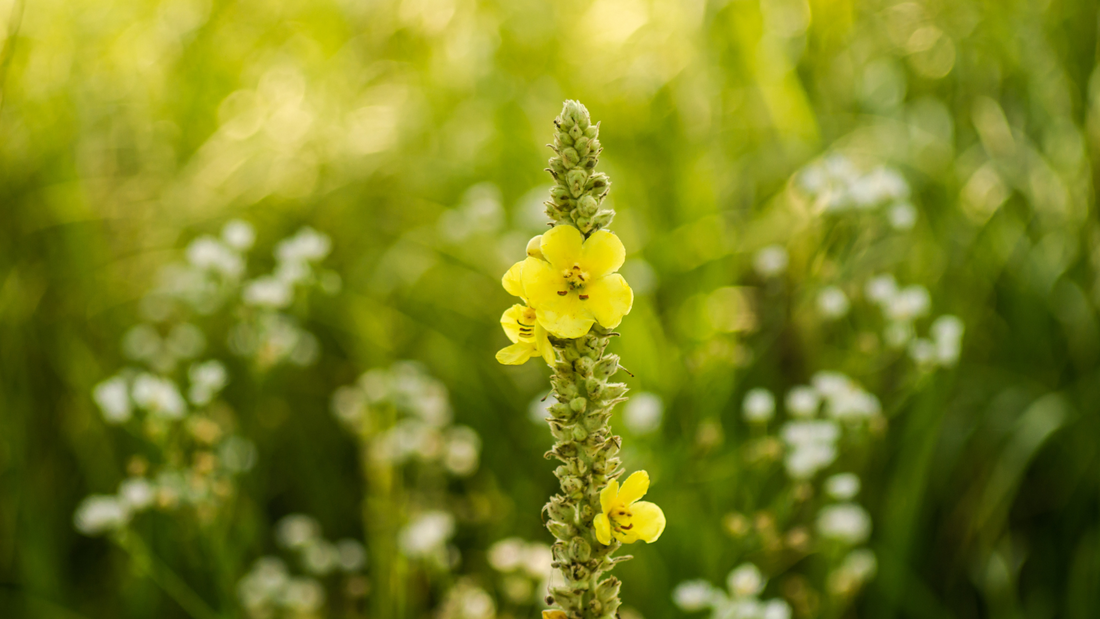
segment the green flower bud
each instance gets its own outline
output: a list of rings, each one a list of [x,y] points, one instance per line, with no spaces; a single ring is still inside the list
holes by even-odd
[[[587,404],[587,400],[582,397],[577,397],[572,400],[569,405],[571,409],[577,413],[582,413],[585,411]]]
[[[587,562],[591,556],[591,547],[587,541],[580,537],[574,537],[571,543],[571,551],[575,560]]]
[[[578,200],[577,209],[584,217],[591,217],[597,213],[598,208],[598,204],[595,198],[594,198],[589,194],[583,196]]]
[[[586,376],[591,374],[595,365],[593,360],[588,355],[575,360],[572,367],[580,374]]]
[[[572,431],[572,438],[577,441],[580,442],[584,441],[588,436],[588,432],[583,425],[577,425],[573,426]]]
[[[575,528],[571,525],[563,522],[555,521],[549,521],[546,526],[556,538],[567,538],[572,536],[575,532]]]
[[[572,197],[576,198],[580,196],[583,190],[588,177],[587,172],[581,169],[574,168],[565,172],[565,177],[566,183],[571,193]]]

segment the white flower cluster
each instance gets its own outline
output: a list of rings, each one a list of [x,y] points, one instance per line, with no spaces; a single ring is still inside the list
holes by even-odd
[[[631,397],[624,406],[622,418],[624,425],[633,433],[640,436],[651,434],[660,429],[664,412],[664,404],[660,396],[649,392],[639,392]],[[540,413],[539,423],[545,423],[544,418],[550,415]]]
[[[551,549],[548,545],[536,542],[529,542],[517,537],[502,539],[489,548],[488,559],[491,566],[502,574],[501,588],[504,595],[513,602],[521,603],[541,600],[545,594],[552,571],[553,558]]]
[[[452,414],[446,389],[439,381],[433,378],[418,364],[411,362],[398,362],[388,369],[376,369],[366,372],[356,384],[339,388],[332,397],[332,411],[345,425],[367,442],[368,456],[377,461],[394,465],[400,465],[414,460],[425,463],[439,464],[455,476],[469,476],[478,468],[481,444],[480,438],[472,428],[452,424]],[[389,409],[396,413],[397,421],[391,425],[385,425]]]
[[[916,337],[915,321],[928,315],[931,305],[930,295],[925,287],[916,285],[899,288],[894,277],[888,273],[870,278],[865,285],[865,297],[880,308],[886,321],[883,337],[888,345],[895,348],[906,347],[909,355],[921,367],[949,367],[956,364],[960,356],[964,325],[958,317],[951,315],[940,315],[931,325],[929,338]]]
[[[274,251],[275,267],[271,273],[248,279],[246,254],[254,244],[255,232],[250,223],[235,219],[224,226],[220,238],[204,235],[192,241],[185,252],[186,262],[167,266],[161,273],[160,284],[143,302],[143,309],[151,322],[165,322],[184,307],[202,316],[209,315],[238,300],[234,313],[242,316],[229,333],[229,347],[236,355],[254,358],[261,367],[267,368],[285,360],[303,366],[312,364],[318,357],[319,345],[315,337],[299,327],[296,320],[283,312],[292,305],[299,289],[315,285],[330,293],[339,290],[340,278],[336,273],[319,269],[318,264],[332,251],[330,238],[306,226],[292,236],[277,243]],[[202,331],[187,322],[174,326],[163,340],[152,325],[139,325],[128,334],[124,347],[131,358],[148,361],[155,368],[165,372],[173,367],[176,359],[196,357],[206,344]]]
[[[108,424],[136,423],[164,454],[167,461],[189,462],[190,466],[163,465],[152,475],[133,476],[122,482],[116,495],[91,495],[80,504],[74,517],[76,530],[88,535],[100,535],[126,526],[134,515],[151,507],[169,510],[185,505],[198,506],[217,502],[232,493],[232,478],[252,468],[256,457],[256,448],[250,441],[230,433],[202,411],[228,383],[228,372],[220,361],[212,360],[192,362],[187,371],[188,388],[186,400],[179,385],[169,377],[135,369],[126,369],[94,386],[92,396]],[[173,440],[182,433],[186,440]],[[174,453],[180,449],[186,450],[186,454]]]
[[[840,154],[833,154],[799,172],[797,186],[810,197],[816,209],[824,212],[869,211],[886,207],[887,221],[892,228],[901,231],[909,230],[915,225],[918,214],[914,206],[909,202],[910,188],[904,177],[897,170],[882,165],[867,172],[860,171],[851,160]]]
[[[321,611],[327,598],[326,591],[321,579],[342,575],[346,580],[360,576],[366,565],[366,551],[359,541],[348,538],[334,543],[322,538],[320,524],[312,517],[301,514],[290,514],[276,524],[276,541],[282,547],[296,554],[297,562],[309,576],[292,576],[285,562],[278,557],[266,556],[257,560],[250,571],[238,584],[238,597],[249,616],[258,619],[284,615],[295,616],[312,615]]]
[[[673,591],[673,601],[682,611],[693,612],[708,609],[712,610],[711,619],[790,619],[792,611],[787,602],[779,598],[763,601],[758,598],[768,582],[757,567],[751,563],[745,563],[731,571],[727,578],[727,586],[725,590],[713,586],[705,580],[691,580],[680,583]]]

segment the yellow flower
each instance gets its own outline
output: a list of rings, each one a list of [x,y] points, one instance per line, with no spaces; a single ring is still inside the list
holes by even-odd
[[[542,610],[542,619],[568,619],[567,615],[564,611],[555,609],[553,610]]]
[[[501,323],[506,334],[513,344],[499,351],[496,356],[498,362],[508,365],[518,365],[524,363],[534,356],[540,356],[551,366],[554,362],[554,353],[546,331],[537,321],[535,309],[516,304],[504,312]],[[523,261],[514,264],[504,276],[502,282],[505,289],[510,293],[526,301],[523,291],[522,280]]]
[[[500,322],[506,334],[513,344],[497,352],[496,358],[500,363],[508,365],[519,365],[524,363],[534,356],[541,356],[548,364],[552,365],[554,361],[554,353],[546,332],[536,320],[536,312],[532,308],[517,304],[504,312]]]
[[[618,481],[613,480],[601,491],[600,498],[602,512],[596,515],[593,521],[597,538],[603,545],[610,545],[612,536],[624,543],[632,543],[640,539],[650,543],[656,541],[664,531],[666,523],[665,517],[661,509],[653,503],[637,500],[646,494],[649,486],[649,477],[646,471],[637,471],[626,480],[620,489]]]
[[[561,224],[541,236],[539,247],[542,257],[530,257],[525,260],[521,271],[523,291],[536,311],[539,323],[552,334],[562,338],[577,338],[588,332],[595,321],[606,328],[615,328],[632,307],[633,293],[623,277],[615,272],[624,264],[625,248],[615,235],[604,230],[597,231],[587,239],[574,227]]]

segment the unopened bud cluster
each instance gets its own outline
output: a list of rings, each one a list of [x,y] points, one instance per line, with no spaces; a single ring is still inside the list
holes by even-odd
[[[551,588],[549,602],[565,610],[570,619],[613,619],[619,606],[619,580],[613,577],[601,580],[601,575],[627,556],[616,558],[611,556],[621,545],[617,540],[606,546],[597,540],[592,522],[596,514],[600,512],[600,490],[622,473],[618,456],[622,439],[611,434],[609,423],[614,405],[625,400],[626,385],[608,381],[619,369],[617,354],[603,354],[613,334],[597,325],[587,335],[573,340],[551,339],[558,357],[551,380],[556,403],[550,406],[548,422],[557,444],[546,454],[563,462],[555,471],[562,489],[544,508],[548,528],[558,541],[553,545],[554,564],[564,576],[564,585]]]
[[[546,214],[557,223],[570,223],[586,235],[609,225],[614,217],[614,210],[600,208],[610,188],[610,181],[605,173],[594,172],[602,149],[598,137],[600,123],[592,124],[587,109],[577,101],[566,101],[562,112],[555,121],[556,131],[552,147],[557,155],[549,159],[549,171],[557,183],[551,190],[551,199],[546,202]]]

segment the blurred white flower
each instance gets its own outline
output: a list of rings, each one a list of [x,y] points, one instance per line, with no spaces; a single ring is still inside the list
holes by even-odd
[[[823,316],[830,319],[834,319],[842,317],[847,314],[850,308],[850,303],[848,298],[842,290],[834,286],[830,286],[823,289],[818,293],[817,300],[817,307]]]
[[[399,546],[405,555],[411,557],[425,557],[439,552],[454,533],[454,519],[449,513],[437,510],[423,513],[416,517],[401,530],[399,537]]]
[[[74,515],[74,526],[82,534],[92,536],[105,534],[123,528],[129,521],[130,515],[124,504],[114,496],[106,495],[90,495],[84,499],[78,507]]]
[[[736,598],[754,597],[763,591],[766,581],[759,569],[753,563],[744,563],[730,572],[727,578],[727,585],[731,595]]]
[[[452,473],[459,476],[466,476],[471,474],[477,469],[481,444],[480,438],[473,429],[463,426],[456,426],[449,429],[446,434],[446,444],[444,449],[443,462],[444,466]]]
[[[742,408],[745,419],[750,422],[765,422],[774,417],[775,407],[775,399],[772,393],[766,389],[757,387],[751,390],[747,393],[744,399]]]
[[[338,419],[352,426],[352,429],[357,429],[357,425],[365,412],[366,408],[365,396],[360,388],[356,386],[341,386],[334,392],[331,401],[331,409]]]
[[[818,393],[814,388],[807,386],[796,386],[787,393],[785,400],[785,405],[788,412],[791,416],[798,418],[812,418],[816,413],[820,404],[820,397]]]
[[[715,596],[715,591],[713,586],[705,580],[691,580],[682,582],[675,587],[672,593],[672,598],[676,606],[686,612],[692,612],[704,609],[712,604]]]
[[[931,301],[927,289],[919,285],[911,285],[900,290],[887,301],[884,309],[887,317],[894,321],[911,321],[927,314],[930,307]]]
[[[853,545],[865,542],[871,531],[871,518],[862,507],[854,503],[841,503],[824,507],[820,510],[817,520],[817,530],[824,537],[837,540],[843,543]]]
[[[324,576],[336,569],[339,559],[339,554],[337,548],[326,540],[318,539],[304,547],[302,551],[302,564],[306,571],[317,576]]]
[[[261,557],[238,584],[238,595],[244,607],[254,612],[265,607],[281,603],[281,595],[289,579],[289,575],[283,561],[275,557]]]
[[[845,391],[850,387],[851,381],[847,376],[839,372],[831,371],[819,371],[811,378],[811,382],[815,390],[824,398],[830,398]]]
[[[205,234],[193,240],[186,250],[187,262],[200,269],[218,273],[229,278],[239,277],[244,272],[244,262],[238,254],[218,240]]]
[[[501,572],[509,572],[518,569],[525,559],[526,543],[523,539],[516,537],[511,537],[496,542],[488,550],[488,560],[493,568]]]
[[[755,255],[753,259],[753,264],[754,268],[760,276],[767,278],[779,275],[786,271],[789,263],[789,256],[787,250],[783,247],[779,245],[769,245],[759,250]]]
[[[664,408],[663,402],[658,395],[648,392],[640,392],[628,400],[623,411],[623,422],[630,431],[639,435],[649,434],[659,429],[662,421]],[[539,422],[544,424],[544,417],[549,416],[549,412],[544,415],[540,412]]]
[[[147,479],[139,477],[129,477],[121,482],[118,491],[118,499],[124,509],[130,512],[141,512],[154,504],[156,496],[155,488]]]
[[[235,219],[226,223],[222,230],[222,240],[230,247],[238,251],[245,251],[249,249],[253,246],[255,239],[255,232],[251,224],[243,220]]]
[[[209,403],[213,398],[228,383],[228,376],[224,365],[216,360],[209,360],[205,362],[192,364],[188,372],[190,383],[188,394],[189,399],[193,404],[201,406]]]
[[[885,303],[892,299],[898,290],[895,278],[889,274],[884,274],[869,279],[865,286],[865,294],[867,298],[873,302],[881,304]]]
[[[931,324],[931,332],[935,346],[935,353],[938,363],[944,366],[952,366],[957,363],[961,353],[961,342],[965,327],[961,319],[952,315],[942,315]]]
[[[324,588],[316,580],[309,578],[292,578],[287,582],[283,591],[283,604],[293,610],[303,613],[313,613],[317,611],[324,605],[325,597]]]
[[[135,378],[132,388],[132,398],[137,405],[155,415],[170,419],[178,419],[184,416],[186,409],[186,405],[175,383],[168,379],[159,377],[146,373],[142,373]]]
[[[532,542],[527,544],[523,554],[523,568],[530,577],[545,579],[549,578],[552,571],[553,556],[551,548],[545,544],[537,542]]]
[[[861,484],[859,477],[853,473],[842,473],[833,475],[826,479],[825,484],[826,493],[833,498],[839,500],[849,500],[856,496],[860,490]]]
[[[300,549],[313,544],[320,538],[320,525],[313,517],[303,514],[291,514],[284,517],[277,523],[275,533],[276,541],[282,546],[289,549]]]
[[[900,202],[891,206],[888,211],[887,215],[890,226],[894,229],[900,231],[907,231],[913,228],[916,222],[918,214],[916,209],[910,202]]]
[[[278,243],[275,249],[275,257],[281,262],[308,262],[319,261],[328,255],[331,250],[331,241],[329,237],[309,227],[304,227],[293,236]]]
[[[288,262],[279,262],[272,276],[289,287],[307,281],[312,275],[312,271],[307,263],[300,261],[292,261]]]
[[[773,599],[765,603],[760,615],[761,619],[790,619],[792,615],[792,610],[789,604],[785,601],[781,599]]]
[[[492,597],[485,591],[467,581],[461,580],[449,590],[437,613],[438,619],[492,619],[496,613],[496,607]]]
[[[348,572],[356,572],[362,570],[366,564],[366,553],[362,543],[354,539],[346,538],[336,542],[337,562],[341,570]]]
[[[841,431],[835,422],[823,420],[799,420],[786,423],[781,430],[781,436],[788,449],[784,462],[788,475],[795,479],[808,479],[818,471],[832,464],[837,455],[835,444]]]
[[[115,376],[96,385],[93,390],[93,398],[100,409],[105,420],[109,423],[121,423],[131,419],[132,411],[129,389],[125,378],[121,376]]]
[[[243,287],[242,298],[245,304],[259,307],[278,308],[286,308],[293,299],[293,290],[284,280],[271,276],[263,276],[249,282]]]

